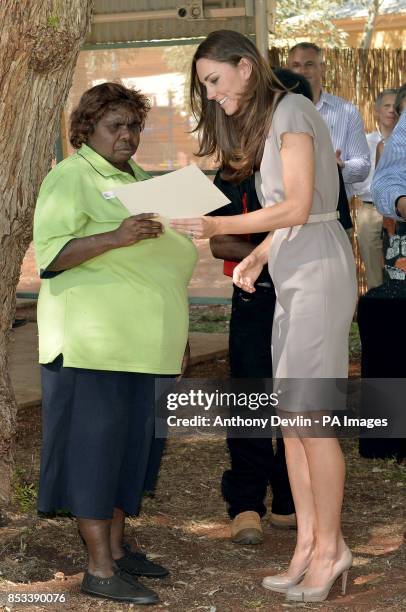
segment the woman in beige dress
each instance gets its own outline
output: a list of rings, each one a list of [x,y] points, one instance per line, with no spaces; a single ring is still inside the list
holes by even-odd
[[[200,145],[199,156],[216,154],[225,178],[238,182],[259,168],[265,205],[262,210],[239,216],[178,219],[171,226],[198,239],[221,234],[246,234],[269,231],[268,237],[235,268],[234,282],[246,291],[254,292],[254,282],[267,260],[277,296],[272,340],[274,379],[329,379],[346,378],[348,373],[348,334],[356,302],[355,266],[350,244],[336,214],[339,187],[335,155],[327,127],[311,102],[300,95],[286,92],[250,40],[237,32],[224,30],[211,33],[199,46],[193,59],[191,79],[191,105],[198,122]],[[296,509],[298,529],[296,547],[288,569],[283,574],[265,577],[263,587],[287,594],[288,600],[321,601],[326,598],[335,580],[342,575],[344,588],[352,557],[341,532],[341,511],[344,487],[345,463],[338,440],[333,437],[307,437],[299,427],[284,433],[289,476]],[[315,400],[311,392],[293,405],[283,405],[283,411],[299,413],[330,410],[322,396]]]

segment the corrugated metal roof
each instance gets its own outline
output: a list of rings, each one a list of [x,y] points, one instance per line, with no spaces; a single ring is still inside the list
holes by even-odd
[[[236,30],[246,34],[251,34],[255,32],[254,18],[245,16],[229,16],[233,13],[245,14],[247,6],[249,13],[253,2],[243,0],[96,0],[91,30],[86,42],[87,44],[108,43],[118,43],[185,38],[195,38],[207,35],[211,31],[224,28]],[[193,9],[197,12],[203,7],[203,19],[192,18]],[[223,18],[214,17],[223,11]],[[178,16],[179,12],[186,15],[183,19]]]

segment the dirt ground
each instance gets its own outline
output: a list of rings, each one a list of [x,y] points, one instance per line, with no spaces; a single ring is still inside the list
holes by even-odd
[[[261,586],[262,577],[285,569],[294,546],[295,533],[270,528],[266,516],[263,521],[266,542],[261,546],[243,546],[232,544],[229,539],[229,523],[219,489],[221,474],[228,465],[225,439],[210,435],[168,440],[155,497],[145,498],[141,515],[128,521],[127,539],[136,543],[154,559],[170,568],[170,576],[161,580],[143,580],[158,592],[162,603],[148,609],[181,612],[204,610],[209,612],[280,611],[291,608],[369,612],[385,610],[400,612],[406,611],[406,556],[404,547],[406,466],[389,461],[359,459],[355,441],[343,441],[348,471],[343,519],[344,533],[354,555],[354,566],[350,572],[347,594],[341,597],[338,584],[334,586],[328,601],[322,604],[284,604],[284,596],[264,590]],[[40,407],[20,411],[14,505],[1,518],[0,543],[0,610],[92,611],[141,610],[146,607],[113,603],[80,595],[79,588],[86,557],[73,520],[69,518],[39,519],[35,511],[35,491],[38,475],[40,440]],[[17,594],[64,593],[66,603],[29,605],[7,605],[6,593]],[[228,375],[228,361],[223,359],[196,366],[188,376],[221,378]],[[352,373],[358,374],[358,364],[353,364]]]

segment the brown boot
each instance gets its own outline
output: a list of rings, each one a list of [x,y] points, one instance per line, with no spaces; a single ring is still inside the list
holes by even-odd
[[[271,526],[281,529],[297,529],[296,515],[295,513],[284,515],[279,514],[271,513],[271,517],[270,522]]]
[[[252,511],[246,511],[236,515],[231,524],[231,538],[232,542],[245,545],[250,544],[261,544],[263,541],[263,533],[259,513]]]

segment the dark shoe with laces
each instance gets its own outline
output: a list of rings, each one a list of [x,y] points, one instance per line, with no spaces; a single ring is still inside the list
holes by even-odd
[[[147,559],[146,554],[131,551],[130,545],[125,544],[123,547],[125,551],[125,555],[119,559],[115,560],[116,565],[121,569],[126,571],[128,573],[137,576],[142,576],[152,578],[161,578],[166,576],[170,573],[166,568]]]
[[[85,572],[81,587],[81,592],[91,596],[100,597],[114,600],[139,604],[154,604],[159,601],[159,597],[155,592],[141,584],[139,581],[124,571],[119,569],[115,571],[113,576],[105,578],[99,577]]]

